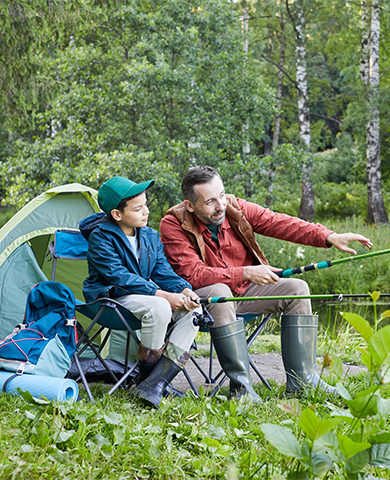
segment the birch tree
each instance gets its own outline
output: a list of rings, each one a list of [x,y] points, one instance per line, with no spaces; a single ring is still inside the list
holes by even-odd
[[[314,221],[314,191],[312,178],[313,162],[313,158],[311,152],[311,134],[308,87],[307,82],[306,47],[306,38],[305,31],[306,19],[302,0],[298,0],[294,2],[295,16],[294,20],[288,0],[286,0],[286,6],[292,22],[294,26],[295,38],[296,68],[297,99],[299,126],[299,131],[301,139],[306,151],[302,165],[302,196],[298,214],[299,218],[309,221]]]
[[[380,79],[379,64],[380,12],[378,0],[370,0],[371,16],[371,21],[369,35],[369,63],[367,60],[367,54],[368,46],[366,28],[368,17],[368,10],[367,2],[364,2],[362,8],[362,27],[363,31],[362,40],[361,69],[361,78],[364,87],[368,82],[369,92],[369,117],[367,125],[366,148],[367,146],[367,193],[368,197],[367,212],[367,220],[375,224],[388,223],[388,218],[384,204],[382,191],[381,168],[380,145],[380,119],[378,101]]]

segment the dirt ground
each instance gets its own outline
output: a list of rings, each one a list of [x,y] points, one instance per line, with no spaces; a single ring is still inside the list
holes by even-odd
[[[266,380],[273,380],[279,384],[284,384],[286,380],[282,359],[280,354],[272,353],[264,354],[251,354],[251,357],[261,373]],[[198,390],[201,384],[207,390],[210,386],[191,360],[186,364],[186,369],[190,377]],[[174,388],[183,392],[189,389],[190,387],[184,373],[180,373],[172,383]],[[348,365],[343,365],[344,375],[355,375],[363,370],[363,367]],[[202,357],[195,359],[207,375],[209,372],[209,359]],[[217,375],[220,369],[220,365],[217,359],[213,358],[213,376]],[[251,369],[251,374],[253,383],[257,383],[261,381],[253,369]],[[223,386],[229,386],[226,380]],[[215,384],[210,387],[215,387]]]

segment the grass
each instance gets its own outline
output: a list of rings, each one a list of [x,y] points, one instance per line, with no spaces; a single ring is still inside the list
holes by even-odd
[[[125,391],[119,391],[112,397],[108,397],[106,387],[100,384],[93,385],[92,390],[97,403],[88,402],[84,391],[81,391],[82,401],[73,404],[39,401],[29,398],[13,397],[6,393],[0,396],[0,478],[9,479],[136,479],[229,479],[266,479],[279,480],[286,477],[287,472],[296,469],[296,460],[282,455],[267,442],[261,429],[263,423],[279,424],[296,432],[297,424],[279,405],[287,399],[283,386],[271,381],[273,390],[269,391],[259,383],[254,388],[264,402],[257,406],[248,401],[227,400],[227,389],[222,389],[219,395],[211,400],[201,388],[202,398],[196,398],[190,391],[185,399],[164,399],[159,411],[147,409]],[[329,331],[322,327],[319,337],[319,352],[341,352],[349,358],[346,352],[348,344],[354,350],[359,339],[352,330],[344,327],[343,331]],[[341,409],[345,407],[342,398],[328,398],[324,394],[317,396],[310,390],[298,398],[303,408],[311,408],[320,416],[328,414],[328,400]],[[253,351],[279,351],[278,323],[274,321],[269,324],[253,347]],[[345,379],[345,386],[355,394],[365,389],[363,376],[359,375]],[[367,467],[367,471],[377,478],[389,478],[390,472],[387,468]],[[390,398],[389,389],[382,392],[384,398]],[[203,334],[199,340],[206,343],[207,335]],[[332,474],[330,478],[339,479]]]
[[[0,470],[1,478],[18,479],[154,479],[271,479],[273,475],[283,474],[295,466],[295,460],[282,456],[266,442],[261,429],[261,423],[275,423],[295,429],[294,423],[289,415],[277,407],[286,397],[283,386],[273,385],[272,393],[257,384],[256,389],[263,399],[263,404],[259,406],[246,402],[228,401],[223,394],[216,398],[195,398],[191,395],[184,399],[165,399],[159,411],[147,409],[135,401],[123,390],[110,399],[101,385],[93,387],[93,393],[99,400],[94,404],[84,400],[73,404],[29,403],[21,398],[3,394],[0,398],[1,451]],[[327,410],[325,397],[315,399],[310,393],[299,400],[303,407],[312,407],[319,416]],[[347,382],[349,389],[356,392],[363,388],[363,377],[351,377]],[[370,472],[378,478],[388,478],[389,470],[371,468]],[[335,402],[341,409],[344,403],[339,399]]]

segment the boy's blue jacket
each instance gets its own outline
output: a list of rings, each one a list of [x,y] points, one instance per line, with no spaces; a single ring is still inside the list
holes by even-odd
[[[79,226],[81,233],[90,242],[87,255],[88,260],[89,276],[84,282],[83,289],[85,300],[89,302],[101,297],[116,298],[128,294],[154,295],[159,288],[166,291],[179,293],[185,288],[193,289],[190,284],[175,273],[172,269],[165,256],[158,232],[148,227],[138,228],[138,236],[140,244],[140,261],[138,262],[132,251],[128,240],[121,228],[104,213],[100,212],[92,215],[80,221]]]

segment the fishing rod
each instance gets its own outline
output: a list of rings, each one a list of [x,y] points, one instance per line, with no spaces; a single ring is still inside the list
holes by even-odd
[[[269,296],[247,297],[219,297],[199,298],[199,304],[204,305],[215,303],[219,303],[247,301],[275,300],[288,299],[331,299],[335,300],[342,301],[346,298],[358,298],[363,297],[367,298],[371,296],[368,294],[325,294],[321,295],[304,295],[300,296],[296,295],[282,296]],[[390,296],[390,292],[389,294],[381,294],[381,296]]]
[[[390,249],[385,250],[349,257],[328,261],[324,261],[317,263],[313,264],[286,270],[273,272],[278,276],[282,278],[289,277],[293,275],[298,274],[309,271],[318,270],[328,268],[334,265],[340,264],[365,258],[390,253]]]

